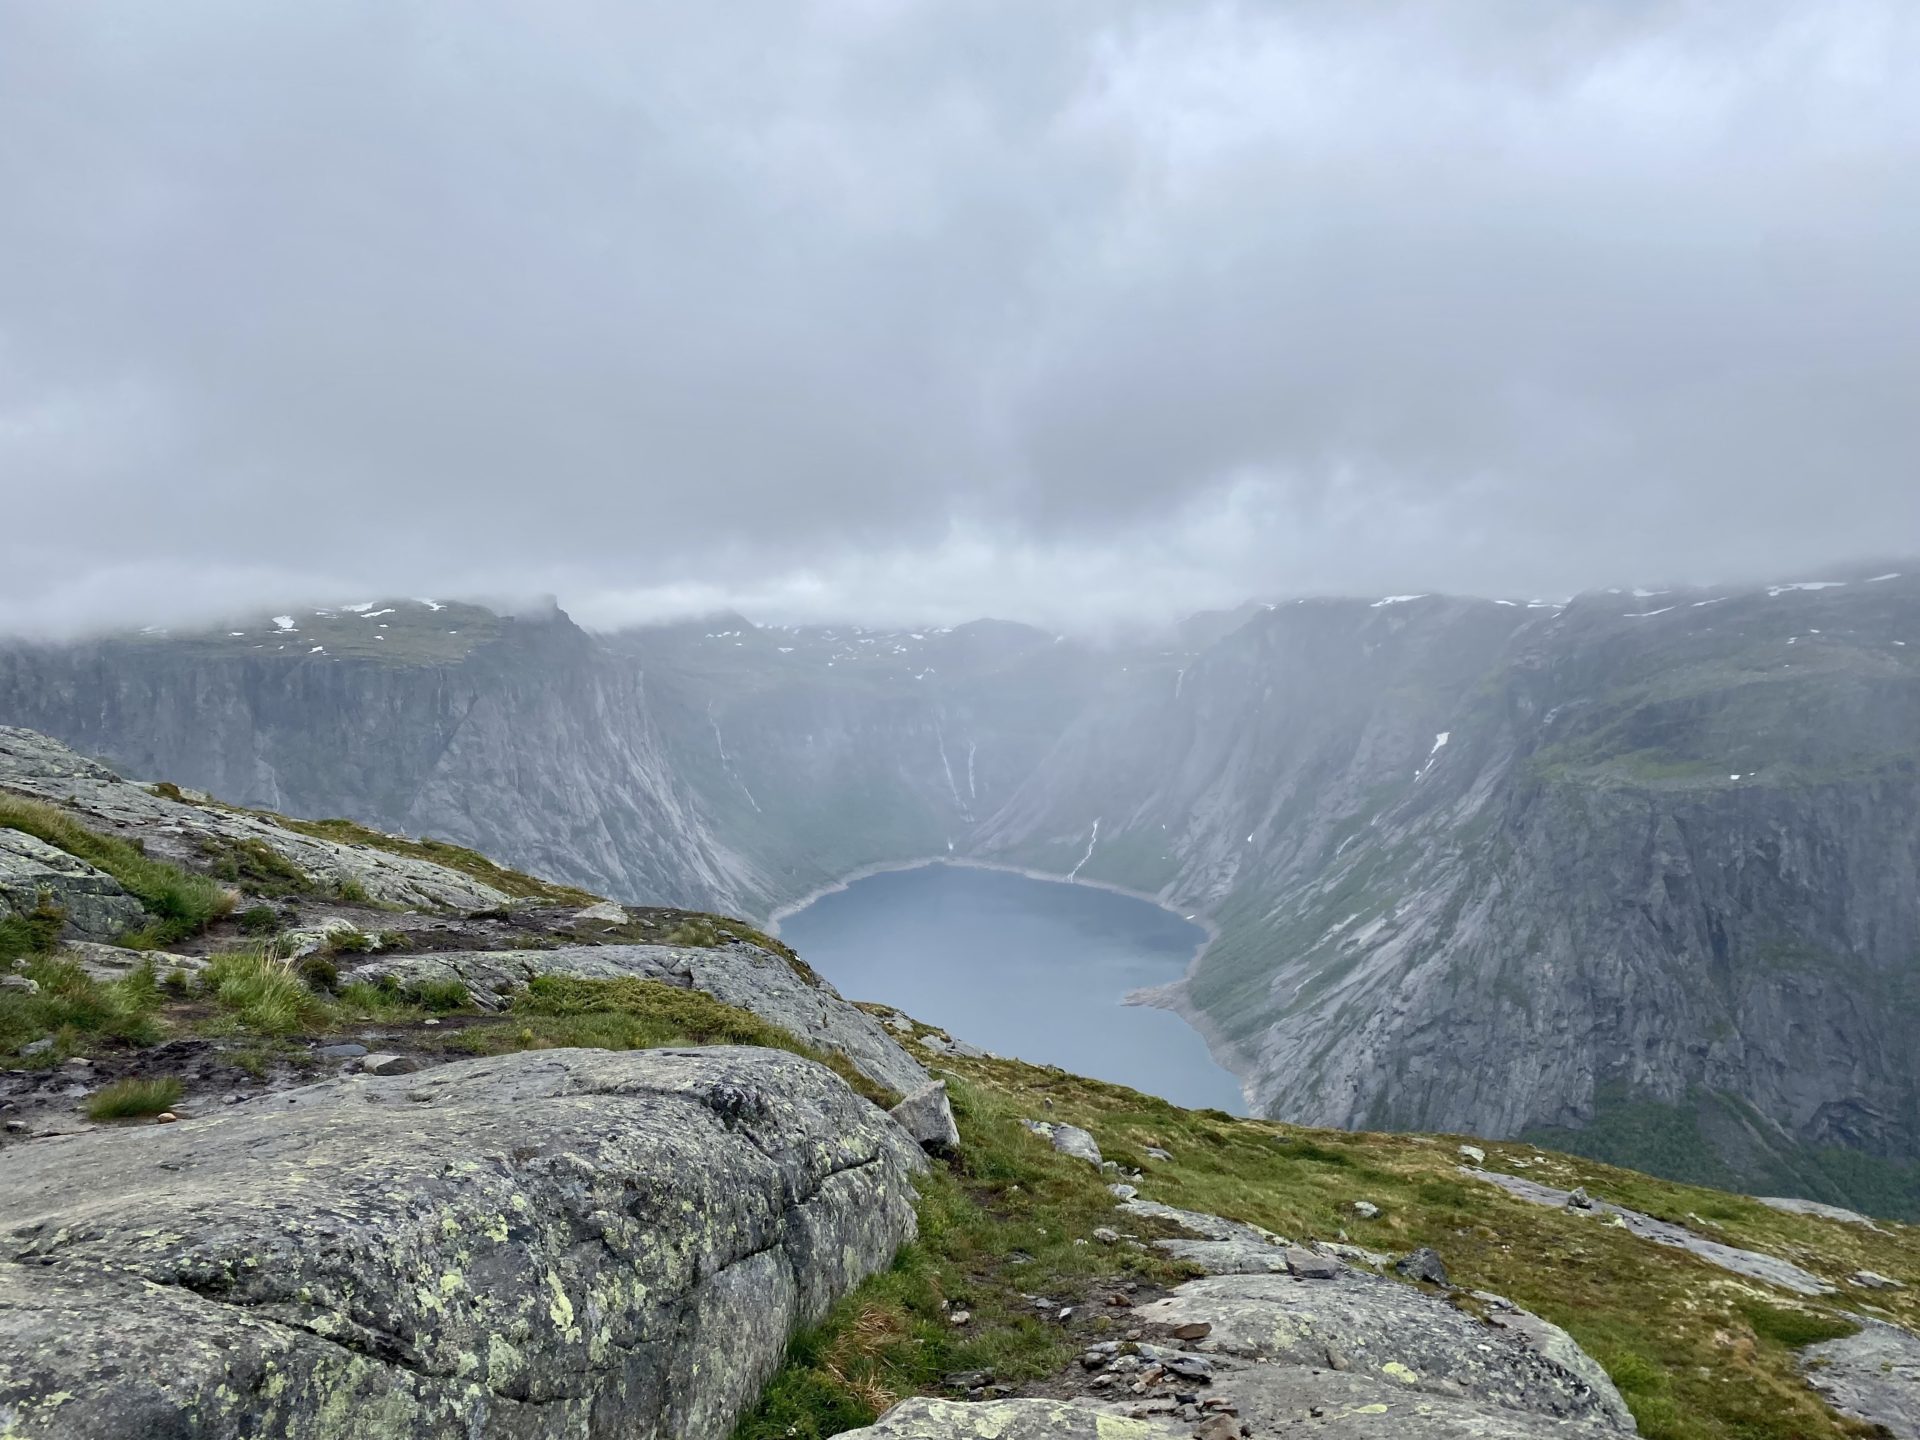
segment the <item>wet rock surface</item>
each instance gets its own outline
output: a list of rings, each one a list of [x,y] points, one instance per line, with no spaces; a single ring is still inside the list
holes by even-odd
[[[43,898],[63,910],[69,930],[85,937],[108,939],[143,923],[145,908],[110,876],[90,864],[35,837],[16,830],[0,828],[0,917],[33,915]]]
[[[0,1425],[17,1437],[527,1437],[613,1434],[721,1437],[780,1361],[788,1335],[885,1263],[914,1230],[912,1175],[926,1163],[902,1131],[820,1065],[776,1051],[716,1048],[615,1053],[574,1049],[462,1062],[419,1075],[337,1079],[195,1121],[37,1142],[10,1151],[0,1178]]]

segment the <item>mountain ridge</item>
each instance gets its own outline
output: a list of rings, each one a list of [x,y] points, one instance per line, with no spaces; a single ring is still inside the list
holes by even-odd
[[[0,712],[133,767],[294,811],[337,812],[482,847],[608,893],[765,914],[863,868],[942,854],[1113,884],[1210,917],[1219,930],[1176,999],[1267,1112],[1334,1124],[1602,1134],[1622,1105],[1658,1105],[1672,1124],[1712,1130],[1707,1148],[1737,1176],[1782,1180],[1832,1200],[1858,1194],[1807,1157],[1842,1146],[1899,1169],[1919,1155],[1907,1098],[1920,1061],[1903,1035],[1917,925],[1910,883],[1920,687],[1908,635],[1920,643],[1920,582],[1878,569],[1736,591],[1592,592],[1562,606],[1436,596],[1291,601],[1198,620],[1191,639],[1100,648],[1012,623],[910,630],[696,623],[593,637],[556,614],[546,624],[417,610],[369,620],[384,604],[292,620],[302,639],[218,636],[211,655],[179,636],[0,651]],[[401,662],[365,628],[403,620],[420,656]]]

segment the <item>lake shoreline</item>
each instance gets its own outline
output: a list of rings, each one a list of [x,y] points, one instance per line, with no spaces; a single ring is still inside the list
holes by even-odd
[[[1221,1037],[1217,1028],[1187,999],[1187,985],[1207,949],[1219,938],[1219,925],[1201,910],[1189,915],[1168,904],[1164,896],[1105,881],[1086,879],[1014,864],[952,855],[935,855],[901,861],[877,862],[861,867],[769,912],[760,927],[778,939],[782,922],[826,896],[844,891],[859,881],[881,874],[908,872],[939,866],[1014,874],[1033,880],[1094,888],[1146,902],[1203,931],[1179,978],[1156,986],[1139,987],[1122,993],[1121,1004],[1164,1010],[1175,1015],[1200,1037],[1214,1063],[1234,1079],[1240,1089],[1243,1107],[1249,1116],[1256,1114],[1252,1094],[1237,1062],[1238,1052]]]

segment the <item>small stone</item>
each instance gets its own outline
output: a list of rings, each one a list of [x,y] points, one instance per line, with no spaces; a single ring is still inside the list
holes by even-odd
[[[438,1018],[429,1017],[422,1022],[424,1026],[439,1026],[443,1022]]]
[[[1181,1341],[1194,1342],[1205,1339],[1211,1333],[1212,1327],[1209,1322],[1190,1322],[1175,1327],[1172,1332],[1173,1336]]]
[[[1194,1440],[1238,1440],[1239,1430],[1234,1421],[1226,1415],[1216,1414],[1206,1420],[1193,1432]]]
[[[81,1073],[91,1072],[93,1065],[92,1060],[86,1057],[74,1056],[64,1061],[61,1068],[70,1072]]]
[[[1285,1251],[1284,1258],[1289,1272],[1297,1278],[1330,1280],[1337,1277],[1339,1268],[1335,1260],[1291,1247]]]
[[[994,1382],[995,1372],[991,1369],[983,1369],[974,1371],[950,1373],[943,1378],[943,1383],[947,1388],[971,1391],[984,1388]]]
[[[21,1047],[20,1051],[21,1055],[37,1055],[49,1052],[53,1047],[53,1042],[51,1038],[41,1038]]]
[[[1055,1124],[1049,1137],[1055,1151],[1086,1161],[1098,1168],[1104,1163],[1095,1138],[1086,1130],[1068,1124]]]
[[[1363,1199],[1353,1201],[1350,1207],[1356,1216],[1362,1219],[1370,1220],[1378,1217],[1380,1213],[1379,1207],[1371,1202]]]
[[[1590,1210],[1594,1209],[1594,1202],[1583,1187],[1576,1187],[1568,1196],[1565,1203],[1567,1208],[1571,1209]]]
[[[1479,1147],[1462,1143],[1458,1148],[1458,1153],[1472,1165],[1479,1166],[1484,1164],[1486,1157],[1485,1151]]]
[[[1133,1185],[1115,1183],[1107,1187],[1110,1193],[1123,1202],[1136,1198],[1139,1192]]]
[[[314,1053],[321,1058],[334,1059],[349,1059],[362,1057],[368,1055],[368,1048],[361,1044],[346,1042],[317,1047]]]
[[[1339,1372],[1344,1372],[1350,1369],[1351,1363],[1346,1354],[1335,1346],[1329,1345],[1326,1349],[1326,1360],[1328,1369]]]
[[[966,1326],[972,1318],[970,1311],[962,1309],[952,1312],[949,1317],[950,1323],[955,1326]]]
[[[38,983],[30,977],[9,974],[0,976],[0,991],[8,991],[31,995],[39,993]]]
[[[155,1123],[162,1125],[176,1123],[180,1117],[172,1111],[164,1111],[155,1116]]]
[[[1208,1361],[1198,1356],[1184,1355],[1171,1355],[1160,1361],[1165,1370],[1182,1379],[1195,1382],[1206,1383],[1212,1380],[1212,1366]]]
[[[1074,1313],[1074,1307],[1068,1306],[1059,1309],[1055,1318],[1060,1322],[1064,1322],[1070,1319]]]
[[[1849,1277],[1852,1284],[1859,1287],[1875,1289],[1891,1289],[1904,1288],[1902,1282],[1870,1270],[1863,1269],[1855,1272]]]
[[[1163,1162],[1169,1161],[1173,1158],[1170,1152],[1162,1148],[1153,1146],[1147,1146],[1143,1148],[1143,1153],[1150,1159]]]
[[[5,1132],[12,1134],[21,1134],[26,1132],[28,1127],[25,1122],[18,1120],[9,1120],[4,1123]]]
[[[1110,1227],[1096,1227],[1092,1233],[1092,1239],[1104,1245],[1111,1245],[1116,1244],[1120,1241],[1121,1237],[1118,1231]]]
[[[367,1055],[361,1062],[360,1068],[362,1073],[378,1076],[404,1075],[418,1071],[421,1067],[419,1060],[413,1057],[383,1052]]]
[[[1443,1287],[1449,1285],[1448,1275],[1442,1258],[1431,1247],[1420,1247],[1396,1262],[1395,1269],[1402,1275],[1411,1279],[1429,1282]]]
[[[240,1103],[242,1098],[238,1093],[233,1092],[229,1092],[222,1097],[222,1103],[226,1105],[232,1105]]]

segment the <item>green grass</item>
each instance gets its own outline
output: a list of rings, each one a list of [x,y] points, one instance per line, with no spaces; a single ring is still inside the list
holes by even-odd
[[[214,956],[200,978],[201,991],[223,1014],[224,1023],[214,1029],[241,1029],[259,1036],[285,1036],[317,1029],[332,1016],[324,1000],[317,996],[296,967],[274,955],[270,947],[258,947]]]
[[[445,1038],[443,1048],[467,1054],[498,1054],[538,1048],[589,1047],[624,1050],[676,1045],[736,1044],[769,1047],[803,1055],[830,1067],[860,1093],[882,1105],[895,1103],[898,1098],[858,1073],[844,1057],[814,1050],[783,1029],[701,992],[643,979],[604,980],[540,975],[514,997],[508,1016],[498,1023],[468,1027]]]
[[[199,839],[199,847],[208,864],[209,873],[218,879],[256,895],[277,899],[312,895],[319,889],[312,877],[261,840],[209,834]]]
[[[737,1440],[822,1436],[862,1423],[898,1395],[939,1392],[942,1373],[990,1364],[1008,1380],[1055,1372],[1066,1360],[1058,1335],[1001,1296],[1074,1291],[1075,1265],[1105,1263],[1111,1251],[1070,1243],[1114,1217],[1098,1175],[1081,1165],[1042,1183],[1030,1175],[1053,1164],[1051,1150],[1013,1123],[1021,1115],[1068,1121],[1092,1130],[1106,1154],[1129,1161],[1151,1144],[1172,1151],[1173,1160],[1145,1166],[1149,1198],[1264,1225],[1294,1239],[1334,1239],[1344,1228],[1356,1243],[1396,1254],[1427,1244],[1440,1251],[1458,1285],[1501,1293],[1564,1327],[1608,1369],[1649,1440],[1835,1440],[1862,1432],[1828,1412],[1803,1384],[1792,1350],[1854,1327],[1827,1304],[1769,1291],[1680,1252],[1640,1241],[1616,1227],[1526,1203],[1460,1173],[1452,1138],[1317,1131],[1178,1108],[1122,1088],[1016,1062],[944,1058],[962,1135],[962,1170],[936,1173],[921,1196],[921,1240],[796,1343],[758,1408],[741,1424]],[[1860,1267],[1920,1283],[1920,1233],[1893,1225],[1885,1234],[1770,1210],[1749,1199],[1538,1151],[1521,1143],[1481,1141],[1492,1165],[1594,1193],[1686,1224],[1717,1239],[1785,1256],[1836,1281]],[[1903,1324],[1920,1320],[1920,1296],[1879,1292],[1872,1302]],[[965,1298],[976,1319],[963,1333],[946,1324],[938,1299]],[[1383,1207],[1378,1220],[1358,1222],[1349,1207],[1359,1197]],[[1041,1269],[1007,1264],[1012,1250],[1032,1253]]]
[[[1085,1242],[1094,1228],[1113,1223],[1113,1200],[1099,1171],[1058,1154],[1018,1124],[1023,1109],[993,1087],[956,1082],[949,1091],[964,1143],[954,1165],[938,1167],[920,1183],[918,1240],[903,1249],[888,1270],[866,1283],[791,1345],[784,1366],[734,1433],[737,1440],[811,1440],[868,1423],[903,1395],[942,1392],[942,1377],[952,1372],[991,1368],[1003,1384],[1038,1379],[1059,1371],[1086,1342],[1087,1330],[1068,1331],[1026,1297],[1040,1293],[1086,1312],[1093,1332],[1119,1338],[1123,1330],[1104,1304],[1128,1279],[1165,1286],[1187,1273],[1157,1253]],[[972,1317],[965,1327],[952,1324],[951,1310],[964,1308]]]
[[[89,830],[56,806],[0,792],[0,826],[25,832],[105,871],[142,904],[152,919],[128,940],[158,947],[197,934],[232,910],[235,896],[213,879],[147,856],[135,843]]]
[[[35,909],[25,914],[8,914],[0,917],[0,970],[25,957],[49,952],[64,925],[64,913],[52,900],[49,892],[43,891],[38,895]]]
[[[54,1046],[37,1057],[40,1063],[54,1063],[101,1040],[140,1045],[156,1043],[163,1034],[155,1013],[161,1008],[162,994],[151,964],[144,965],[123,979],[109,982],[94,980],[78,963],[57,954],[30,957],[18,972],[37,982],[38,994],[0,989],[0,1057],[19,1057],[24,1046],[49,1038]]]
[[[89,1118],[98,1121],[155,1115],[171,1110],[183,1095],[183,1085],[178,1079],[169,1077],[156,1079],[128,1078],[105,1086],[88,1099],[86,1109]]]

